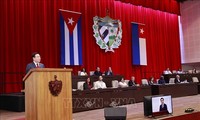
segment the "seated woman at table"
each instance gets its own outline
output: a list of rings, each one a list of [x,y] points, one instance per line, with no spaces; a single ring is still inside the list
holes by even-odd
[[[80,71],[80,76],[87,76],[87,72],[86,72],[85,68],[82,68],[81,73]]]
[[[148,82],[149,85],[153,85],[154,83],[154,78],[155,77],[151,76]]]
[[[165,84],[164,76],[161,76],[158,82],[158,84]]]
[[[128,87],[127,83],[125,81],[123,77],[119,83],[119,87],[124,88],[124,87]]]
[[[89,90],[93,87],[92,86],[89,76],[86,81],[83,85],[83,89],[85,90]]]

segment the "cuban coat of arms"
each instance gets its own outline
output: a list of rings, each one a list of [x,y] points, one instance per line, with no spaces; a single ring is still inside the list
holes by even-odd
[[[93,25],[93,32],[94,32],[93,36],[95,37],[96,41],[96,42],[100,47],[101,49],[105,49],[105,52],[110,51],[114,52],[113,48],[117,48],[121,45],[122,33],[122,25],[120,20],[114,20],[107,16],[103,18],[96,16],[93,19],[94,24]]]
[[[62,81],[61,80],[57,80],[57,75],[54,75],[54,80],[55,78],[54,82],[53,80],[49,82],[49,89],[52,95],[54,96],[58,96],[60,93],[62,89]]]

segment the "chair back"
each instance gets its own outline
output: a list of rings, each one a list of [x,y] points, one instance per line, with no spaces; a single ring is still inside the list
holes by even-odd
[[[197,77],[192,77],[192,81],[196,83],[200,82],[199,81]]]
[[[90,71],[90,76],[94,75],[94,71]]]
[[[112,87],[114,88],[118,88],[119,85],[118,80],[112,80]]]
[[[142,81],[142,85],[148,85],[148,81],[149,80],[145,79],[140,80]]]
[[[84,85],[85,81],[79,81],[77,84],[77,89],[79,90],[83,90],[83,83]]]
[[[169,84],[174,84],[175,82],[175,78],[170,78],[169,80]]]

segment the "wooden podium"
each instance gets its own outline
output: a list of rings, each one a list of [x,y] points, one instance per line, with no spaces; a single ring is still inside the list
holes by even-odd
[[[34,68],[29,71],[23,79],[24,82],[25,80],[25,110],[26,120],[72,120],[72,96],[71,73],[72,69],[64,69],[44,68]]]

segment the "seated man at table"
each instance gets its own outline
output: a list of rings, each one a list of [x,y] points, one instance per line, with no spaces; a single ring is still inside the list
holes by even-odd
[[[172,73],[168,67],[164,72],[163,70],[163,74],[172,74]]]
[[[181,83],[180,77],[181,76],[177,75],[176,74],[175,83]]]
[[[107,71],[106,70],[105,75],[113,75],[112,68],[110,66]]]
[[[128,86],[138,86],[140,85],[135,82],[135,78],[136,77],[132,76],[130,81],[128,82]]]
[[[99,80],[95,82],[94,89],[102,89],[107,88],[105,82],[103,82],[103,77],[101,76],[99,76]]]
[[[158,84],[165,84],[164,76],[161,76],[158,82]]]
[[[124,88],[124,87],[128,87],[127,83],[125,81],[123,77],[119,83],[119,87]]]
[[[99,76],[103,75],[102,74],[101,70],[100,72],[100,67],[97,67],[95,73],[94,71],[94,75]]]

